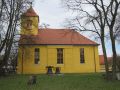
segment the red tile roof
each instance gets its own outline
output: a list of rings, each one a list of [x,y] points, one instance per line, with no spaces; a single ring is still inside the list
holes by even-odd
[[[103,55],[99,55],[100,65],[104,65],[104,56]]]
[[[32,16],[30,17],[38,16],[32,7],[30,7],[26,12],[21,15],[24,16]]]
[[[39,29],[38,35],[22,35],[20,39],[19,44],[35,44],[33,45],[37,44],[36,45],[38,44],[45,45],[43,44],[48,45],[52,45],[50,44],[54,45],[52,44],[59,45],[98,45],[96,42],[92,41],[89,39],[85,37],[77,32],[73,30],[67,29]]]
[[[100,65],[104,65],[105,64],[104,59],[104,55],[99,55]],[[112,57],[107,57],[108,61],[108,63],[110,63],[112,59]]]

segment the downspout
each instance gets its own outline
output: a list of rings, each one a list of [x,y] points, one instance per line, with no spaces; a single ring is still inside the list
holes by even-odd
[[[47,48],[47,67],[48,65],[48,46],[46,46]]]
[[[95,53],[95,45],[94,48],[94,59],[95,71],[96,73],[96,64]]]
[[[23,74],[23,64],[24,54],[23,47],[22,50],[22,68],[21,66],[22,69],[21,74]]]

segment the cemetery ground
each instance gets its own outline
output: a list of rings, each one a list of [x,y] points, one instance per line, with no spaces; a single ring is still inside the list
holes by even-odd
[[[0,78],[0,90],[120,90],[120,81],[107,81],[104,79],[103,78],[102,74],[104,73],[90,73],[88,74],[71,74],[55,75],[46,75],[44,74],[36,75],[36,80],[37,78],[36,84],[32,85],[28,85],[27,83],[29,79],[29,76],[31,75],[12,75],[1,77]]]

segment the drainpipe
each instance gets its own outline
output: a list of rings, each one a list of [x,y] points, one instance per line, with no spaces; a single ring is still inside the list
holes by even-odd
[[[21,72],[23,75],[23,63],[24,55],[24,51],[22,47],[22,68],[21,66],[22,70]]]
[[[47,67],[48,65],[48,45],[47,47]]]
[[[95,45],[94,48],[94,59],[95,71],[96,73],[96,64],[95,53]]]

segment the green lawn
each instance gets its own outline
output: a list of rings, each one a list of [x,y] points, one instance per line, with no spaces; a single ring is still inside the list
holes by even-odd
[[[120,90],[120,81],[115,81],[113,82],[104,80],[102,77],[102,74],[98,74],[99,73],[95,74],[66,74],[59,76],[54,75],[56,76],[41,75],[37,75],[37,83],[36,85],[32,85],[32,86],[27,85],[27,81],[29,77],[29,75],[15,75],[4,77],[0,77],[0,90]]]

